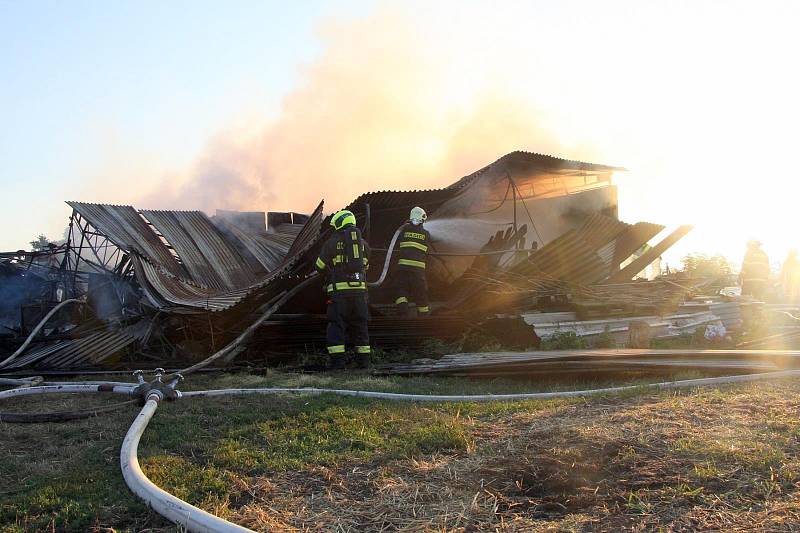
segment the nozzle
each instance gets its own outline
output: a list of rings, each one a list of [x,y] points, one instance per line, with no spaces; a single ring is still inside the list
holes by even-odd
[[[185,379],[183,375],[179,373],[175,373],[173,378],[169,383],[167,386],[171,389],[174,390],[178,383],[182,382]]]

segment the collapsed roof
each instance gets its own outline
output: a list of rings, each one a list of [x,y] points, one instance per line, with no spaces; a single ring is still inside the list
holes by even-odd
[[[406,220],[410,209],[418,204],[428,211],[437,256],[428,269],[431,290],[441,309],[453,313],[496,312],[515,309],[523,293],[528,306],[532,296],[575,289],[585,291],[587,286],[638,274],[620,267],[664,227],[650,223],[626,224],[617,219],[617,192],[611,174],[624,168],[573,161],[535,153],[514,152],[442,189],[411,191],[381,191],[362,194],[346,207],[355,213],[375,254],[371,264],[382,264],[393,232]],[[66,256],[61,269],[75,278],[64,286],[77,293],[91,288],[79,280],[80,274],[94,273],[130,281],[135,290],[121,289],[113,283],[112,299],[124,307],[134,300],[138,310],[118,313],[111,337],[106,328],[81,336],[80,342],[97,352],[100,345],[103,357],[90,357],[75,339],[47,345],[17,361],[42,366],[74,366],[99,361],[134,343],[147,344],[153,333],[153,326],[137,326],[136,317],[152,325],[155,316],[219,315],[229,329],[311,271],[318,248],[332,231],[323,215],[322,201],[311,214],[218,212],[213,218],[199,211],[141,210],[128,206],[69,201],[73,210]],[[297,295],[291,309],[305,313],[320,313],[323,303],[318,287]],[[373,307],[392,301],[384,287],[370,292]]]

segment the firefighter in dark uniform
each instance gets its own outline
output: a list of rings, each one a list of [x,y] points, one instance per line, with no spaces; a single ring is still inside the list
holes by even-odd
[[[741,280],[742,294],[747,295],[759,300],[764,298],[768,285],[770,274],[770,266],[768,257],[761,247],[761,242],[752,240],[747,243],[748,249],[744,257],[740,275]]]
[[[343,209],[333,216],[330,223],[336,231],[324,244],[315,265],[318,271],[328,273],[325,288],[328,297],[327,320],[327,350],[330,357],[329,367],[337,369],[344,367],[346,346],[348,341],[354,345],[357,366],[365,368],[369,365],[370,353],[366,275],[368,264],[369,248],[356,225],[356,219],[352,212]]]
[[[420,207],[414,207],[410,213],[409,221],[401,227],[397,246],[398,254],[396,283],[397,291],[395,302],[402,317],[410,315],[410,303],[415,303],[418,316],[428,316],[430,312],[427,290],[426,268],[428,253],[431,240],[430,233],[423,227],[428,214]]]

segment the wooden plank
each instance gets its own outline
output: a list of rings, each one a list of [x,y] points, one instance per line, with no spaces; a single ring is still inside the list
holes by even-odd
[[[621,369],[625,366],[680,366],[702,368],[768,368],[781,360],[781,365],[800,366],[800,351],[776,350],[695,350],[671,349],[609,349],[604,350],[505,352],[449,354],[435,361],[426,360],[423,364],[395,365],[378,370],[384,373],[395,374],[409,374],[471,372],[492,372],[516,369],[529,371],[533,368],[558,372],[577,365],[613,366]]]

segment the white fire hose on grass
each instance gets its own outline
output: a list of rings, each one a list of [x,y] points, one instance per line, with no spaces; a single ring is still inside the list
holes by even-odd
[[[644,385],[622,386],[588,390],[533,393],[466,395],[439,395],[407,394],[337,389],[299,388],[249,388],[180,392],[179,398],[200,398],[257,394],[289,394],[312,395],[331,394],[345,396],[397,401],[430,402],[511,401],[576,397],[616,393],[634,390],[658,389],[657,390],[718,385],[795,377],[800,377],[800,369],[776,372],[674,381]],[[120,460],[123,476],[129,488],[154,510],[169,520],[183,527],[188,531],[198,533],[221,532],[251,532],[251,530],[234,524],[200,509],[160,489],[146,477],[139,466],[137,448],[140,439],[163,397],[153,392],[147,398],[146,403],[126,434],[120,453]]]
[[[26,350],[28,346],[49,320],[53,316],[62,308],[71,303],[82,303],[83,300],[76,298],[68,299],[61,302],[48,312],[31,332],[23,343],[11,356],[0,362],[0,368],[4,368],[12,362]]]
[[[18,385],[22,387],[0,392],[0,400],[39,394],[84,393],[107,392],[132,396],[144,401],[144,405],[127,432],[120,451],[120,463],[123,476],[128,487],[152,509],[167,519],[191,532],[202,533],[219,532],[223,533],[248,532],[252,530],[234,524],[200,509],[168,493],[151,482],[142,471],[138,461],[138,444],[162,399],[200,398],[261,394],[336,395],[394,401],[429,402],[475,402],[535,400],[612,394],[635,390],[659,390],[696,387],[800,377],[800,369],[763,373],[673,381],[643,385],[633,385],[574,391],[504,394],[458,395],[440,395],[408,394],[338,389],[300,388],[248,388],[179,392],[175,387],[182,378],[180,374],[168,375],[169,383],[162,382],[163,369],[156,369],[156,377],[150,384],[144,381],[141,371],[137,371],[138,383],[102,382],[45,382],[38,386],[33,385],[33,377],[14,380],[4,379],[0,384]],[[226,347],[205,360],[184,370],[191,372],[203,367],[229,352],[237,345],[246,340],[264,320],[307,283],[309,279],[275,299],[261,318]],[[384,280],[399,231],[392,240],[381,276],[370,286],[379,286]]]
[[[131,425],[124,439],[120,452],[120,463],[123,476],[128,487],[152,509],[167,519],[191,532],[203,533],[218,532],[227,533],[251,531],[202,510],[168,493],[154,484],[141,470],[138,460],[138,445],[161,400],[168,400],[261,394],[334,395],[394,401],[427,402],[475,402],[537,400],[610,394],[636,390],[660,390],[697,387],[800,377],[800,370],[791,370],[754,374],[682,380],[641,385],[632,385],[585,390],[531,393],[465,395],[441,395],[409,394],[339,389],[305,388],[246,388],[179,392],[176,388],[180,375],[167,384],[161,381],[163,369],[152,382],[146,383],[138,371],[137,375],[139,383],[61,383],[0,391],[0,400],[37,394],[90,393],[105,392],[137,397],[145,401],[144,406]]]

